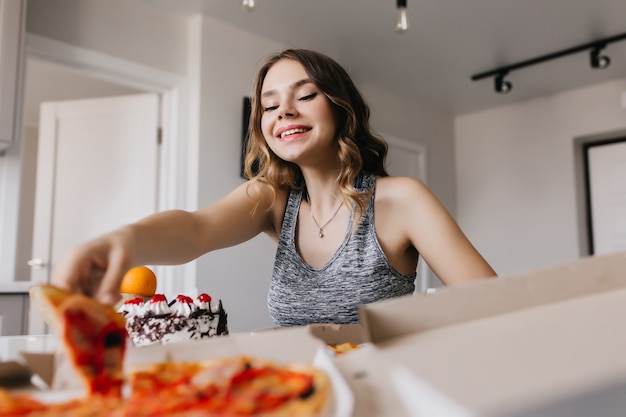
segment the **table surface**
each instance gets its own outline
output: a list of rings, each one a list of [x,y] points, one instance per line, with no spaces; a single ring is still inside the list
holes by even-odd
[[[30,352],[37,353],[54,352],[58,346],[58,339],[56,335],[50,334],[44,335],[9,336],[0,336],[0,361],[5,361],[20,360],[20,352]]]

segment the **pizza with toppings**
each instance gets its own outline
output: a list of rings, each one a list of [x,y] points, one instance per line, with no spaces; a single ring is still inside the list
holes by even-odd
[[[350,351],[360,348],[360,345],[358,345],[352,342],[343,342],[345,343],[333,344],[328,344],[328,346],[335,355],[341,355]]]
[[[127,333],[124,319],[111,307],[101,304],[92,298],[60,289],[51,285],[35,285],[29,290],[32,301],[37,305],[45,320],[59,337],[62,347],[76,373],[83,383],[87,395],[100,394],[114,396],[120,396],[123,380],[123,362],[126,346]]]
[[[167,362],[123,368],[126,339],[124,324],[118,320],[119,315],[110,315],[110,307],[104,306],[87,297],[69,293],[50,286],[40,286],[31,288],[31,295],[62,340],[62,346],[87,389],[84,397],[53,404],[38,401],[33,395],[0,390],[0,416],[85,416],[95,417],[190,416],[319,416],[328,408],[330,395],[330,381],[326,373],[308,364],[282,364],[250,356],[239,356],[192,362]]]
[[[315,416],[321,412],[329,395],[329,381],[326,374],[317,369],[304,364],[279,365],[270,361],[244,356],[216,359],[205,362],[169,363],[155,364],[131,370],[130,378],[131,396],[125,404],[125,409],[130,416],[163,416],[192,414],[205,416]]]
[[[322,371],[305,364],[280,365],[266,360],[244,356],[202,362],[171,362],[149,365],[131,370],[129,376],[130,393],[127,397],[105,395],[96,393],[86,397],[55,404],[46,404],[25,394],[14,394],[0,390],[0,416],[26,416],[49,417],[53,416],[112,417],[172,417],[195,416],[200,417],[237,416],[317,416],[323,412],[328,400],[330,386],[328,378]]]

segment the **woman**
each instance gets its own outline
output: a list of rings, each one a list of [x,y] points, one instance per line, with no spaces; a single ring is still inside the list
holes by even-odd
[[[349,323],[358,321],[356,305],[413,293],[419,253],[445,284],[456,284],[494,276],[495,272],[475,249],[443,206],[423,184],[414,179],[388,176],[384,166],[387,146],[369,127],[369,108],[344,69],[329,57],[310,50],[290,49],[271,57],[260,68],[255,78],[245,174],[251,178],[217,203],[193,212],[174,210],[153,215],[88,242],[70,251],[57,268],[55,282],[59,286],[97,296],[104,303],[114,303],[119,297],[119,286],[124,272],[135,265],[186,263],[210,251],[235,245],[264,232],[278,245],[268,300],[270,314],[277,325],[299,325],[324,322]]]

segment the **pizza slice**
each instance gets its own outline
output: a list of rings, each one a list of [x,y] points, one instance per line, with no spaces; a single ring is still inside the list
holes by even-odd
[[[126,412],[134,416],[173,416],[186,415],[237,416],[318,416],[329,402],[330,390],[330,381],[324,372],[307,364],[292,364],[284,365],[245,356],[216,359],[204,362],[176,362],[147,365],[130,370],[131,395],[126,404]]]
[[[127,335],[124,318],[110,307],[99,303],[93,298],[63,290],[51,285],[35,285],[29,289],[31,298],[55,333],[59,336],[63,350],[68,357],[73,368],[81,379],[89,395],[97,394],[120,397],[123,383],[123,366]]]
[[[46,405],[42,402],[38,401],[26,394],[12,394],[10,391],[0,388],[0,416],[26,416],[32,413],[42,411],[46,409]]]

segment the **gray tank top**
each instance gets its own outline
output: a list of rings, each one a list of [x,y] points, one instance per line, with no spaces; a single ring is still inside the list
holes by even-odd
[[[373,193],[367,209],[355,229],[351,234],[354,212],[351,216],[343,242],[328,263],[320,269],[313,268],[302,259],[296,249],[295,238],[297,218],[302,198],[303,190],[292,190],[289,195],[278,244],[268,296],[268,307],[271,318],[277,326],[296,326],[317,323],[336,323],[345,324],[358,322],[357,306],[381,300],[414,293],[416,272],[407,276],[394,269],[380,247],[375,231],[374,218],[374,195]],[[355,183],[356,188],[362,190],[375,190],[376,176],[367,174],[358,177]]]

